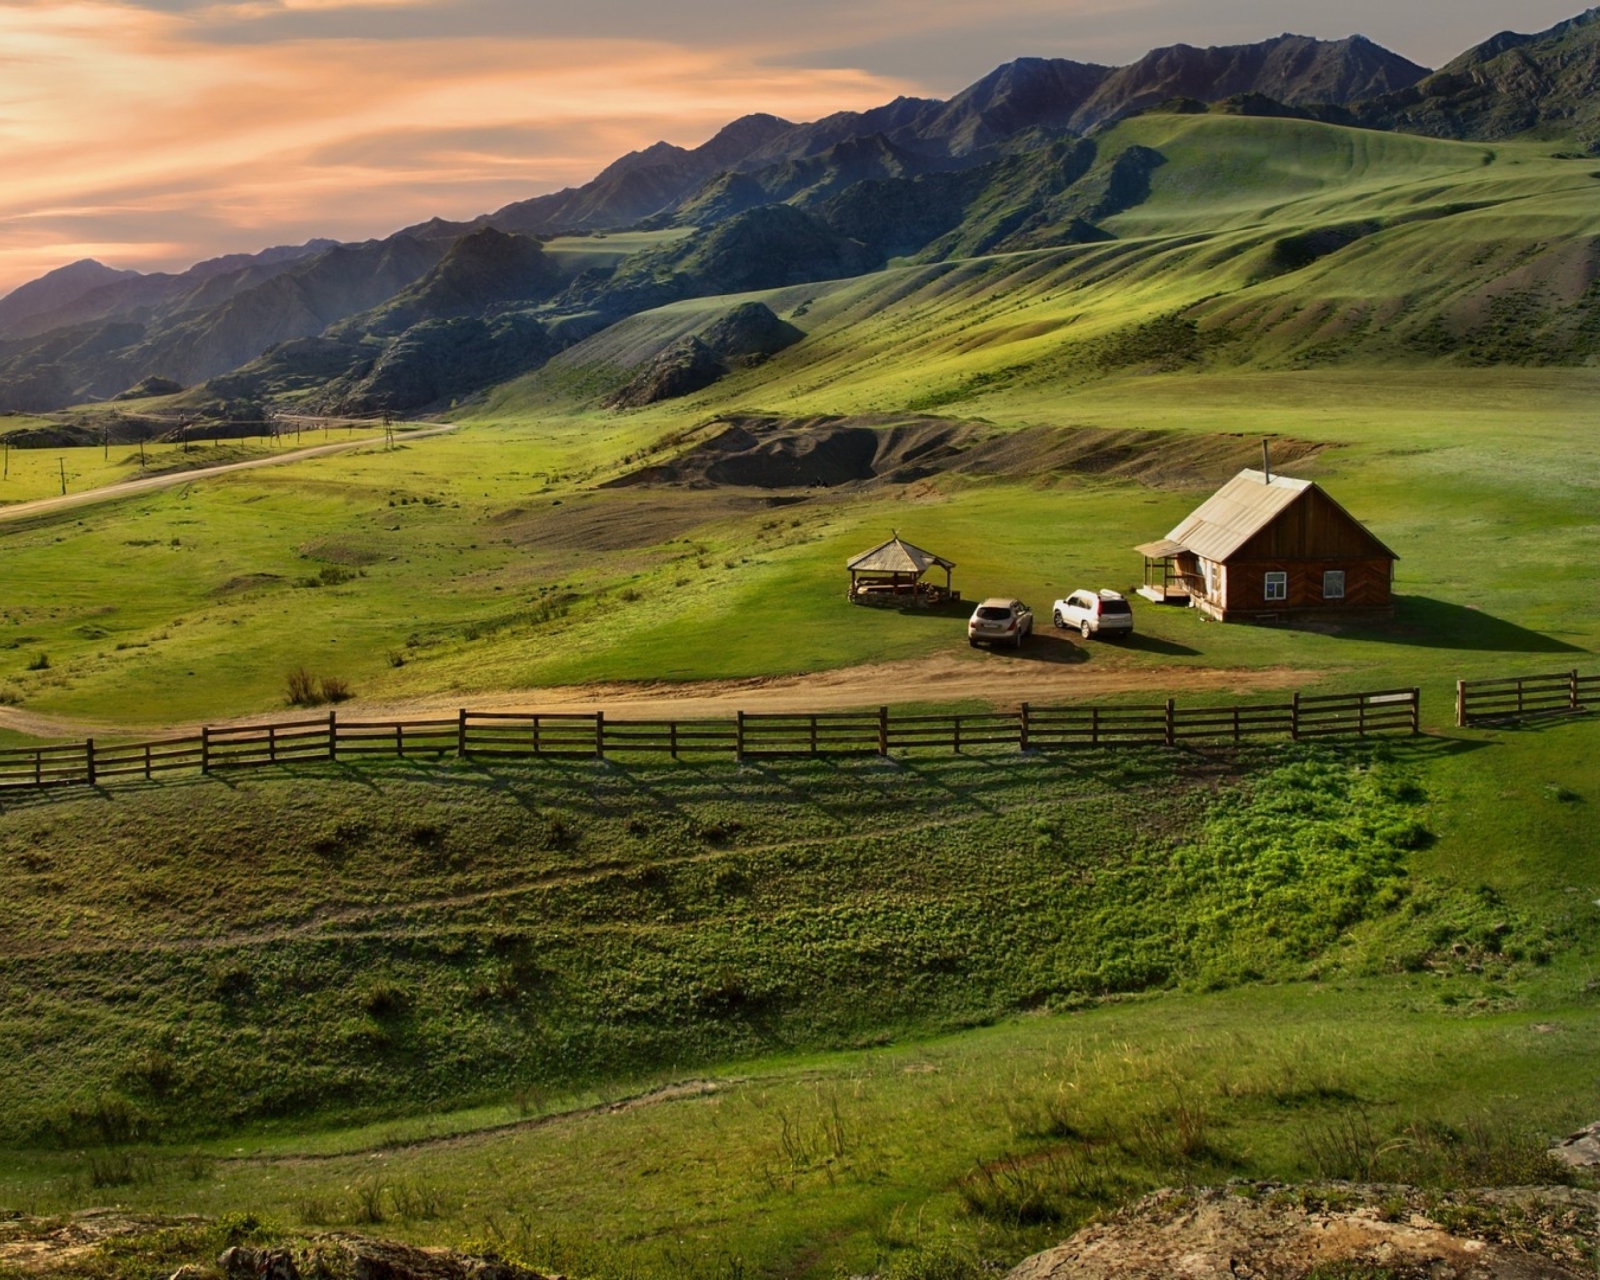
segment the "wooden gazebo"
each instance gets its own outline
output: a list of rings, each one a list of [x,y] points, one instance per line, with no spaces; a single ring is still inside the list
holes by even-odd
[[[953,562],[904,541],[896,533],[890,540],[850,559],[846,564],[851,578],[848,598],[851,602],[880,597],[895,598],[909,596],[914,600],[929,601],[960,598],[951,588]],[[934,568],[944,569],[946,581],[943,587],[925,582],[923,577]]]

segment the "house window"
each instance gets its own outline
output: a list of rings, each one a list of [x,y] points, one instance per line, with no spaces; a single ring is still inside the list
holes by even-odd
[[[1337,570],[1330,570],[1324,572],[1323,583],[1323,598],[1329,600],[1342,600],[1345,596],[1345,588],[1346,578],[1345,571]]]
[[[1287,572],[1275,571],[1266,573],[1264,594],[1266,601],[1287,601]]]
[[[1203,561],[1206,593],[1207,598],[1214,600],[1219,599],[1221,595],[1220,567],[1217,563],[1210,561]]]

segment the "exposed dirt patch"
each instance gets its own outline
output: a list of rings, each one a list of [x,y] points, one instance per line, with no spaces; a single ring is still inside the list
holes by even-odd
[[[695,528],[720,519],[738,518],[785,503],[766,498],[701,490],[696,492],[664,492],[645,495],[608,492],[584,494],[547,501],[542,505],[510,509],[491,518],[497,534],[523,549],[607,551],[637,550],[672,541]]]
[[[1265,669],[1145,668],[1099,669],[1081,662],[1084,650],[1070,638],[1042,633],[1022,652],[936,654],[926,658],[863,665],[824,672],[733,680],[620,682],[472,693],[448,693],[394,702],[361,701],[361,718],[451,716],[462,704],[479,711],[625,711],[641,717],[686,718],[731,716],[737,710],[782,713],[852,710],[911,700],[943,704],[971,701],[1010,709],[1025,701],[1041,705],[1080,703],[1102,697],[1139,692],[1181,698],[1199,690],[1245,695],[1308,687],[1332,673],[1283,667]],[[121,737],[198,733],[200,725],[114,725],[63,718],[0,706],[0,727],[38,738],[81,740],[84,736]],[[282,711],[225,722],[243,724],[282,721]]]
[[[271,586],[283,582],[281,575],[263,572],[236,576],[230,579],[215,589],[213,595],[220,597],[228,597]]]
[[[253,1243],[231,1245],[218,1252],[217,1245],[226,1235],[216,1221],[195,1217],[136,1217],[114,1210],[90,1210],[59,1219],[23,1217],[0,1223],[0,1270],[9,1275],[121,1277],[173,1274],[186,1280],[298,1280],[302,1276],[344,1276],[388,1280],[543,1280],[539,1272],[498,1260],[341,1232],[282,1238],[252,1231]],[[175,1273],[171,1263],[184,1259]]]
[[[321,538],[302,544],[299,548],[299,554],[303,557],[324,563],[355,567],[362,567],[378,563],[384,557],[384,553],[370,546],[329,538]]]
[[[1158,1192],[1105,1221],[1085,1228],[1059,1247],[1027,1259],[1012,1271],[1007,1280],[1151,1280],[1255,1277],[1264,1280],[1293,1280],[1313,1276],[1399,1280],[1423,1280],[1448,1276],[1460,1280],[1568,1280],[1593,1276],[1600,1195],[1563,1187],[1448,1193],[1422,1192],[1414,1188],[1339,1184],[1298,1187],[1250,1184],[1218,1189]]]
[[[21,1217],[0,1221],[0,1273],[48,1276],[61,1274],[64,1268],[86,1262],[98,1251],[102,1243],[111,1239],[200,1224],[204,1220],[192,1217],[134,1218],[115,1210],[90,1210],[59,1218]]]
[[[1071,474],[1114,477],[1157,487],[1186,488],[1214,485],[1259,461],[1260,437],[1242,434],[1213,434],[1044,426],[1008,430],[936,417],[819,417],[796,419],[752,415],[722,419],[719,432],[670,462],[653,465],[610,482],[606,487],[679,486],[694,489],[729,487],[780,489],[830,488],[843,485],[906,484],[944,473],[1016,478]],[[1274,465],[1290,465],[1315,457],[1327,445],[1285,437],[1272,439]]]

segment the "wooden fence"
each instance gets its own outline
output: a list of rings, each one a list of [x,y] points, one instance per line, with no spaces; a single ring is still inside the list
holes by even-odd
[[[195,735],[112,745],[83,743],[0,750],[0,789],[95,784],[118,776],[151,778],[175,769],[219,770],[368,757],[599,758],[658,753],[672,758],[718,754],[740,760],[797,756],[880,755],[917,749],[959,752],[978,747],[1009,747],[1025,751],[1142,744],[1172,747],[1199,740],[1240,742],[1265,736],[1301,740],[1328,736],[1420,731],[1420,695],[1416,688],[1365,693],[1293,697],[1290,701],[1268,704],[1180,707],[1171,698],[1160,704],[1069,707],[1022,706],[1018,711],[900,715],[882,706],[875,711],[808,714],[736,714],[732,719],[613,719],[603,713],[490,713],[461,710],[455,717],[398,721],[340,720],[336,714],[287,722],[203,728]]]
[[[1583,676],[1573,671],[1535,676],[1457,681],[1457,727],[1581,713],[1586,711],[1590,702],[1600,701],[1600,675]]]

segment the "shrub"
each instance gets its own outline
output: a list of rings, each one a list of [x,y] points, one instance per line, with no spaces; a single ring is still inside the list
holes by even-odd
[[[350,700],[354,694],[347,681],[341,678],[324,676],[320,682],[321,701],[337,704]]]
[[[320,705],[322,697],[316,678],[303,666],[290,671],[287,678],[287,689],[288,701],[291,706],[307,707]]]
[[[41,671],[50,669],[51,663],[47,653],[41,652],[28,664],[27,670],[32,671]]]

